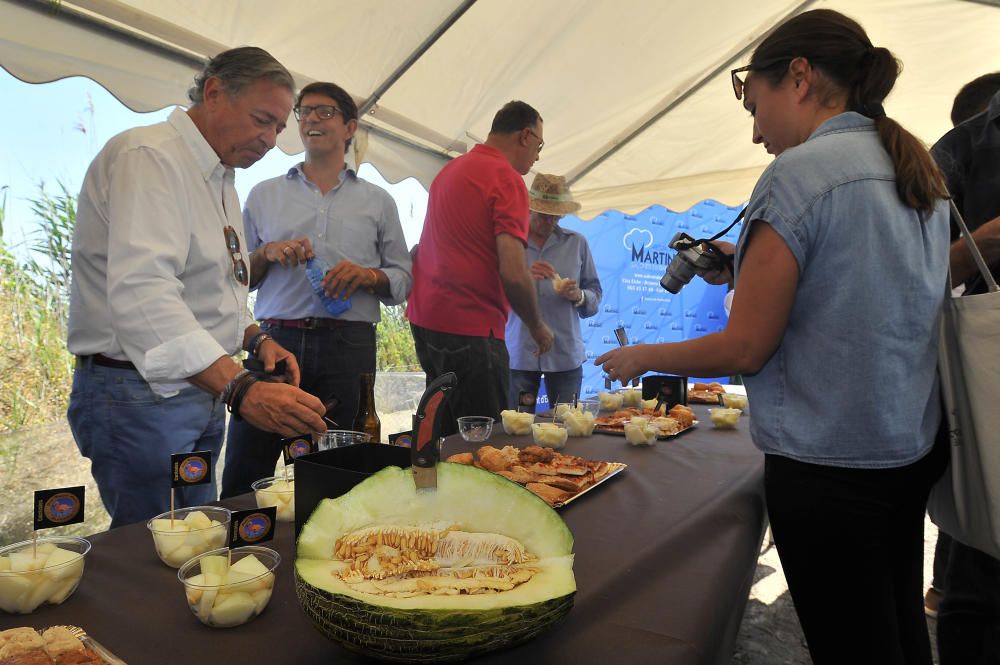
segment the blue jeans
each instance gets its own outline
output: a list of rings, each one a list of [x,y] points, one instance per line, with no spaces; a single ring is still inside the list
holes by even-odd
[[[442,374],[454,371],[458,381],[456,388],[451,391],[444,406],[446,410],[441,433],[443,437],[457,432],[457,417],[478,415],[493,417],[497,423],[500,419],[500,411],[505,410],[509,383],[509,355],[504,341],[491,337],[464,336],[432,330],[411,324],[417,356],[426,375],[427,386]]]
[[[295,355],[301,370],[300,388],[325,402],[336,396],[340,404],[327,415],[338,424],[340,429],[351,429],[358,407],[361,373],[375,373],[376,367],[375,327],[371,324],[361,324],[335,328],[306,329],[277,327],[264,324],[263,328],[281,345]],[[251,492],[251,483],[261,478],[273,475],[278,457],[281,453],[281,436],[258,429],[234,418],[229,423],[222,483],[222,499]]]
[[[1000,560],[952,539],[944,585],[944,594],[939,609],[937,629],[937,639],[941,665],[997,665],[1000,661]]]
[[[571,402],[575,393],[579,398],[582,382],[582,366],[575,369],[559,372],[545,372],[511,369],[510,376],[509,408],[516,408],[518,401],[518,394],[522,391],[531,392],[537,396],[543,375],[550,408],[554,408],[555,402]]]
[[[73,435],[82,454],[92,461],[91,471],[96,481],[104,504],[112,519],[111,528],[143,521],[170,510],[171,454],[204,450],[211,452],[213,463],[218,465],[224,430],[224,405],[211,395],[193,386],[170,398],[158,397],[137,371],[94,365],[89,358],[80,360],[75,371],[67,416]],[[212,483],[175,489],[175,507],[203,505],[216,500],[217,490],[213,475]]]

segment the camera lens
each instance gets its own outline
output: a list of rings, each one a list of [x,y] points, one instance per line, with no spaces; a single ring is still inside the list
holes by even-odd
[[[660,284],[664,289],[673,294],[677,294],[691,279],[696,273],[696,266],[687,259],[683,252],[678,252],[668,265],[664,275],[660,280]]]

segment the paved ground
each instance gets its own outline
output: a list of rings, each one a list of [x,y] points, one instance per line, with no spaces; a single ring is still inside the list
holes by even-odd
[[[109,519],[101,507],[98,494],[89,472],[89,461],[81,457],[65,424],[58,423],[0,436],[0,463],[0,492],[0,546],[21,540],[30,535],[31,490],[41,487],[55,487],[83,484],[87,486],[87,520],[78,533],[85,534],[106,529]],[[749,601],[731,662],[735,665],[809,665],[810,661],[776,553],[766,538],[758,564]],[[929,579],[937,529],[928,521],[925,531],[925,579]],[[393,432],[405,428],[406,412],[383,416],[383,432]],[[935,622],[928,620],[933,642]]]

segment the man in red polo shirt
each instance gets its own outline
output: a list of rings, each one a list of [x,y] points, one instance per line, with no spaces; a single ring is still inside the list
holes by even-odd
[[[552,347],[553,334],[542,320],[525,253],[529,215],[527,190],[523,177],[537,160],[543,145],[543,122],[537,111],[524,102],[511,101],[496,113],[487,141],[446,165],[431,184],[427,213],[413,265],[413,286],[406,313],[412,329],[417,354],[429,383],[450,370],[458,376],[458,387],[450,394],[450,414],[443,435],[457,431],[455,418],[467,415],[484,415],[499,419],[499,412],[507,407],[510,360],[503,340],[508,310],[511,306],[528,328],[540,354]]]

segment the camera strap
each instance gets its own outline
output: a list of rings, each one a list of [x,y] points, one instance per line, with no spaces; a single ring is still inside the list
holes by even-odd
[[[742,220],[745,214],[747,207],[745,206],[731,223],[727,227],[710,238],[696,239],[689,243],[689,246],[696,246],[701,244],[705,244],[708,252],[721,261],[724,266],[732,273],[733,271],[733,257],[719,250],[712,242],[720,238],[726,234]]]

